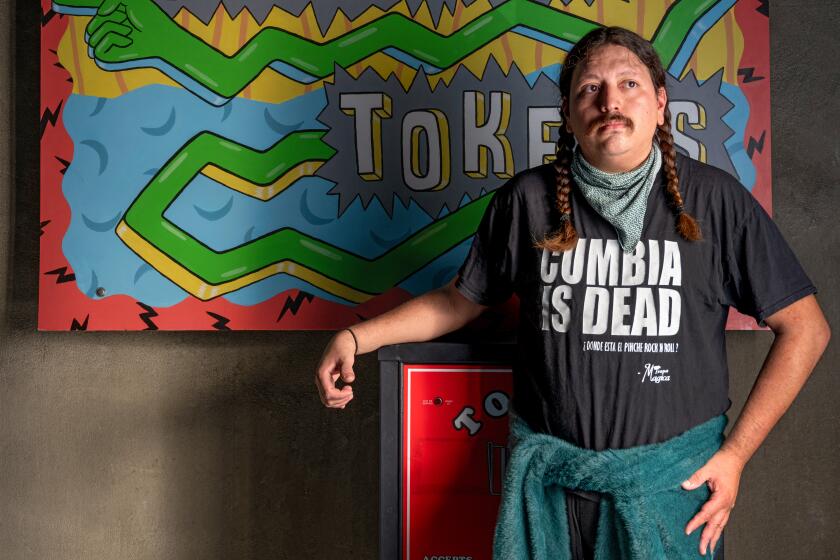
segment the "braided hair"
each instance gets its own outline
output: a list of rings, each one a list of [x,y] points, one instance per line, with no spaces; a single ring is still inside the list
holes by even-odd
[[[602,27],[589,32],[574,46],[567,56],[558,80],[562,107],[569,104],[572,77],[575,67],[583,62],[600,47],[608,45],[622,46],[633,52],[649,70],[655,89],[666,88],[665,70],[656,52],[648,41],[631,31],[618,27]],[[575,247],[578,239],[572,216],[571,197],[572,185],[571,166],[575,141],[573,134],[562,125],[556,147],[556,157],[554,162],[556,189],[556,209],[559,215],[559,228],[534,245],[538,248],[561,252]],[[662,167],[666,180],[666,193],[669,205],[675,216],[676,230],[680,236],[689,241],[696,241],[702,238],[700,227],[695,218],[686,211],[679,188],[679,181],[676,169],[676,152],[671,130],[671,114],[666,104],[664,112],[664,123],[657,126],[655,135],[662,153]]]

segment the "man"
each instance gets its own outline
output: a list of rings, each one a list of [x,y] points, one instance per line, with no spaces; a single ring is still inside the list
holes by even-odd
[[[743,467],[795,398],[827,345],[831,333],[814,296],[816,291],[771,220],[745,189],[729,174],[677,154],[671,134],[664,70],[650,43],[623,28],[602,28],[587,34],[567,56],[559,81],[564,122],[554,163],[522,172],[496,191],[464,264],[450,285],[414,299],[389,312],[337,333],[325,351],[315,378],[324,405],[343,409],[353,397],[352,387],[335,388],[338,377],[351,384],[354,356],[389,344],[432,339],[467,324],[485,309],[517,292],[520,302],[519,357],[514,369],[511,456],[494,542],[495,558],[686,558],[715,551],[735,502]],[[724,327],[730,305],[770,326],[776,337],[742,413],[724,442],[722,434],[729,406]]]

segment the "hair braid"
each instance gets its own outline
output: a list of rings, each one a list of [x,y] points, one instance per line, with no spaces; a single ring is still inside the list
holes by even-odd
[[[701,229],[695,218],[685,210],[683,200],[679,188],[679,181],[676,169],[676,152],[671,131],[670,122],[671,118],[670,111],[666,105],[664,124],[658,126],[656,133],[662,154],[663,169],[666,179],[666,191],[672,209],[676,215],[677,230],[681,237],[689,241],[697,241],[702,239]]]
[[[553,233],[548,235],[541,241],[534,244],[536,248],[560,252],[573,248],[577,242],[577,233],[572,220],[571,193],[572,182],[571,173],[571,164],[574,146],[574,136],[565,130],[565,127],[560,127],[560,134],[558,139],[554,164],[556,183],[556,208],[560,218],[560,227]]]

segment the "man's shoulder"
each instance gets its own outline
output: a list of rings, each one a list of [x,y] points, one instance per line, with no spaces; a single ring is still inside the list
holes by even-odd
[[[752,200],[751,193],[737,178],[730,173],[716,166],[689,157],[677,152],[676,157],[676,164],[681,190],[690,191],[697,191],[707,197],[715,195],[723,199],[733,199],[747,201]]]
[[[554,167],[552,162],[521,170],[494,191],[497,197],[509,200],[515,198],[527,204],[542,199],[553,192],[554,178]]]
[[[713,165],[696,160],[678,153],[676,161],[680,190],[689,211],[704,222],[730,226],[735,223],[740,223],[753,212],[758,204],[750,191],[735,177],[726,171]]]
[[[676,166],[681,179],[685,176],[686,180],[715,184],[725,184],[729,185],[736,184],[740,185],[738,179],[728,172],[716,166],[692,158],[676,152]]]

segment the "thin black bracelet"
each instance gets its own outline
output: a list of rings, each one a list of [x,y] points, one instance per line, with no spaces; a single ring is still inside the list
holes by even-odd
[[[350,328],[345,328],[346,331],[350,332],[350,333],[354,340],[355,347],[354,356],[358,355],[359,344],[355,334]]]

